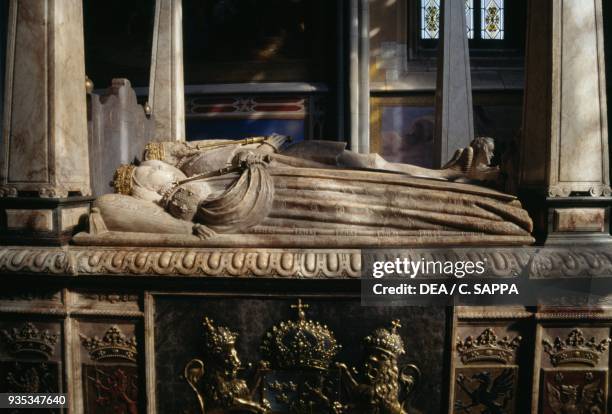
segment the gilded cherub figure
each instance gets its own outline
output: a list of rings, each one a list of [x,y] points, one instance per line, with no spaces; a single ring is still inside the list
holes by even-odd
[[[202,414],[225,413],[229,412],[263,414],[268,413],[269,409],[264,402],[256,402],[256,396],[261,384],[261,371],[266,369],[265,365],[258,367],[254,375],[254,384],[249,384],[237,376],[242,364],[235,347],[237,335],[226,327],[220,326],[215,326],[213,321],[206,316],[203,321],[204,331],[204,353],[203,360],[193,359],[186,365],[184,376],[187,381],[196,394]],[[199,385],[202,380],[204,387],[204,392],[200,392]]]
[[[338,364],[348,396],[350,413],[375,414],[407,414],[406,406],[406,398],[414,388],[420,376],[420,372],[415,365],[407,365],[401,368],[399,364],[399,358],[405,353],[404,342],[396,330],[401,326],[398,320],[394,320],[390,329],[379,328],[364,339],[366,354],[362,368],[360,372],[355,371],[351,372],[345,364]]]

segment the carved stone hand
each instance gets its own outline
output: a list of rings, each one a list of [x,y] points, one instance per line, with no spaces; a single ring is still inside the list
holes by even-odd
[[[240,166],[246,167],[257,164],[267,165],[270,161],[269,155],[258,152],[248,150],[246,151],[242,151],[236,154],[235,163]]]
[[[193,233],[197,236],[202,240],[206,240],[213,237],[217,234],[215,231],[208,227],[204,225],[197,223],[193,225]]]

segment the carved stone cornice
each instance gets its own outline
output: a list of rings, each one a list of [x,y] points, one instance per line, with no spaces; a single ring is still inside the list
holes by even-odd
[[[18,193],[18,191],[16,187],[7,185],[0,185],[0,197],[17,197]]]
[[[537,321],[594,321],[612,321],[612,312],[608,309],[601,311],[582,311],[578,310],[566,311],[554,311],[538,312],[533,315]]]
[[[610,186],[606,184],[579,184],[573,183],[567,184],[559,184],[553,185],[548,188],[548,197],[570,197],[572,192],[577,191],[587,192],[592,197],[609,197],[612,193]]]
[[[22,289],[18,290],[13,290],[7,289],[7,290],[0,292],[0,301],[24,301],[29,302],[36,301],[57,302],[61,302],[61,292],[54,290],[39,289],[25,290]]]
[[[139,298],[138,294],[118,293],[107,293],[91,292],[89,293],[84,293],[83,296],[85,299],[89,299],[95,301],[102,302],[106,302],[112,304],[133,302],[137,302]]]
[[[527,319],[535,317],[533,312],[521,307],[513,308],[505,308],[500,306],[483,308],[468,306],[456,306],[455,310],[458,320],[508,320]]]
[[[61,275],[74,273],[70,264],[70,256],[67,249],[52,247],[44,247],[40,248],[34,247],[2,247],[0,250],[0,271],[6,273],[17,273],[22,272],[42,274],[50,274]]]
[[[197,276],[222,276],[231,277],[242,276],[265,277],[324,278],[359,278],[361,271],[361,257],[358,250],[333,251],[327,250],[227,249],[175,249],[153,248],[144,249],[124,248],[70,247],[65,248],[43,247],[0,247],[0,272],[9,273],[27,272],[31,273],[61,275],[106,275]]]
[[[416,248],[394,249],[364,250],[365,253],[370,256],[370,260],[377,261],[393,261],[397,258],[406,259],[409,261],[416,262],[423,260],[427,262],[463,261],[484,262],[487,270],[487,274],[500,277],[514,277],[522,275],[524,272],[537,249],[532,247],[499,248],[491,247],[475,247],[454,248],[450,247],[446,248]]]
[[[333,250],[327,249],[305,249],[173,248],[152,247],[148,248],[83,246],[51,247],[19,246],[1,246],[0,251],[0,274],[25,273],[67,276],[92,275],[179,276],[224,277],[267,277],[321,279],[325,278],[354,279],[361,277],[362,257],[361,251],[356,249]],[[399,256],[408,258],[443,261],[469,260],[486,262],[487,275],[493,277],[526,277],[542,279],[572,276],[576,277],[605,276],[612,275],[612,251],[604,246],[571,247],[565,248],[518,247],[514,248],[476,247],[456,249],[411,249],[397,250]],[[388,251],[387,256],[396,252]]]
[[[582,248],[552,248],[540,249],[530,262],[529,271],[529,275],[534,278],[576,277],[583,276],[608,276],[612,275],[612,249],[607,245],[602,247]]]

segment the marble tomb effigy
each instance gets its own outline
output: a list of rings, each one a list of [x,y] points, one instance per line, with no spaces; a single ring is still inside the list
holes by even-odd
[[[444,246],[461,244],[502,245],[525,245],[533,242],[531,220],[516,198],[481,186],[451,181],[495,177],[497,169],[487,166],[492,140],[478,137],[470,147],[458,152],[445,169],[431,170],[412,165],[389,163],[376,154],[357,154],[344,149],[344,144],[314,141],[301,143],[281,149],[286,137],[274,135],[242,141],[165,142],[148,144],[141,165],[123,165],[116,171],[113,183],[118,194],[104,195],[94,202],[94,210],[90,217],[90,231],[76,236],[75,243],[101,245],[256,247],[297,247],[310,248],[400,246]]]

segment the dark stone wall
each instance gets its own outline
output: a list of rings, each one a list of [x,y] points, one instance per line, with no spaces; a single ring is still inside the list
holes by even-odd
[[[7,36],[8,10],[9,1],[0,2],[0,145],[2,142],[3,137],[4,99],[5,70]]]
[[[108,88],[114,78],[124,78],[129,79],[133,87],[148,87],[150,70],[151,50],[154,21],[154,1],[146,0],[132,0],[128,2],[121,0],[106,0],[101,2],[97,1],[83,1],[86,72],[97,88]]]

